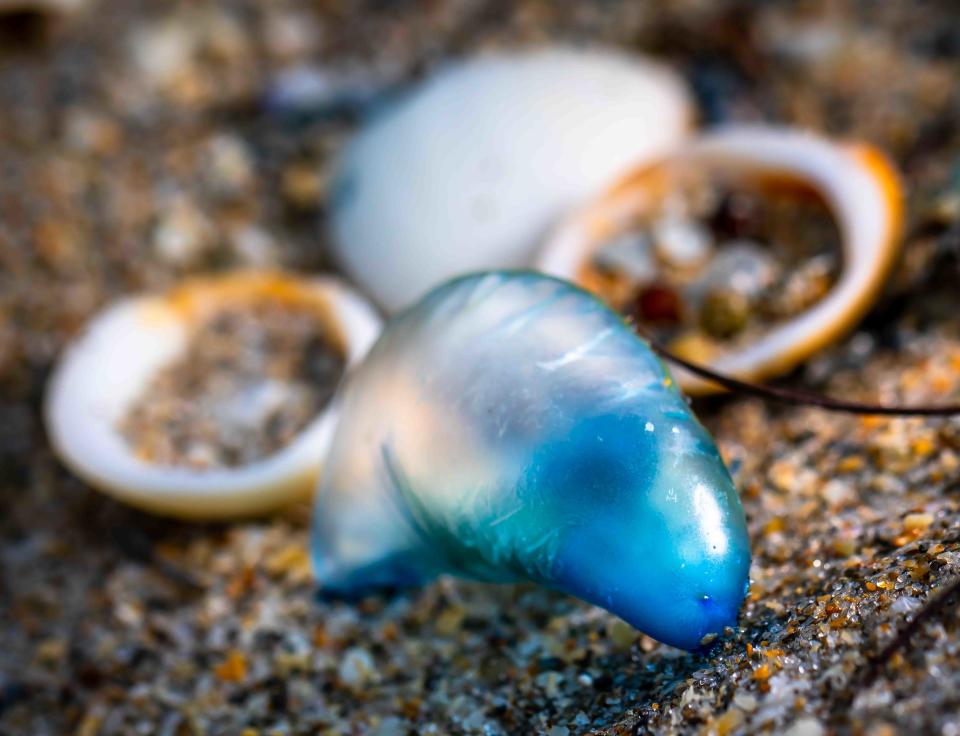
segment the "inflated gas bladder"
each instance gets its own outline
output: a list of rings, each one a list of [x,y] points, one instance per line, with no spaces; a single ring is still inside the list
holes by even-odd
[[[734,622],[747,585],[749,550],[743,511],[729,475],[708,432],[697,421],[661,363],[619,317],[591,295],[563,281],[531,273],[493,273],[454,279],[391,321],[341,395],[340,420],[316,497],[313,554],[318,578],[325,592],[353,595],[377,588],[419,584],[445,572],[488,581],[534,581],[602,606],[648,634],[675,646],[692,648]]]

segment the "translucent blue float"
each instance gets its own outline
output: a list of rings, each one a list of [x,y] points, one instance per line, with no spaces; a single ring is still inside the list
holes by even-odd
[[[325,593],[353,595],[377,588],[420,584],[444,572],[494,582],[533,581],[601,606],[660,641],[687,649],[699,647],[706,636],[734,624],[748,584],[749,550],[744,515],[730,477],[710,436],[694,417],[661,363],[620,317],[585,292],[565,282],[537,274],[496,272],[465,277],[445,284],[392,320],[342,393],[341,418],[316,499],[313,552],[316,573]]]

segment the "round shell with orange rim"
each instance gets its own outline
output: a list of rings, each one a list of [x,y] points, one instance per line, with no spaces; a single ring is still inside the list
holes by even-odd
[[[842,245],[842,270],[833,288],[810,308],[778,324],[751,343],[722,352],[707,361],[709,368],[745,380],[762,380],[784,374],[852,329],[875,301],[893,265],[899,249],[902,224],[902,193],[898,176],[886,158],[874,148],[861,144],[837,144],[819,136],[789,128],[739,125],[716,129],[694,140],[675,155],[656,164],[639,168],[620,180],[603,195],[562,223],[540,253],[537,267],[545,272],[575,281],[588,288],[599,291],[588,266],[592,253],[655,207],[671,190],[674,174],[691,168],[769,186],[792,185],[814,191],[826,204],[839,227]],[[719,387],[678,368],[673,372],[682,388],[693,395],[718,391]]]
[[[156,513],[194,519],[223,519],[264,513],[310,495],[335,427],[337,409],[329,400],[317,416],[310,416],[289,441],[249,463],[204,467],[153,462],[135,449],[121,427],[140,401],[150,401],[158,379],[167,368],[191,362],[197,332],[225,309],[239,315],[254,305],[270,305],[287,313],[313,320],[337,354],[339,370],[347,370],[361,359],[379,334],[381,323],[372,306],[342,283],[334,278],[301,279],[277,274],[242,273],[215,278],[192,280],[164,295],[126,298],[95,316],[83,334],[65,351],[48,386],[45,408],[46,427],[55,450],[63,462],[91,485],[127,503]],[[253,402],[248,394],[233,404],[240,411],[247,411]],[[251,350],[249,345],[239,345],[238,350]]]

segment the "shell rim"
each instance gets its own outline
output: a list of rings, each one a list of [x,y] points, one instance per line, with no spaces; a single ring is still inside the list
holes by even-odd
[[[370,304],[342,280],[328,275],[305,279],[276,272],[242,272],[190,279],[164,294],[127,297],[96,313],[61,356],[46,389],[43,410],[47,434],[58,458],[73,472],[96,489],[126,503],[148,511],[188,519],[224,519],[256,515],[309,497],[332,439],[339,409],[336,396],[292,441],[271,454],[243,466],[202,471],[152,464],[135,458],[113,425],[115,415],[129,407],[129,402],[118,401],[110,416],[98,415],[90,403],[94,382],[87,376],[81,359],[95,366],[110,357],[90,344],[107,318],[121,316],[147,322],[146,329],[155,331],[160,340],[178,339],[176,333],[160,334],[160,328],[179,330],[180,343],[140,381],[147,383],[157,370],[184,356],[186,329],[182,322],[197,317],[197,310],[184,308],[194,297],[206,307],[248,301],[258,294],[291,299],[307,308],[316,309],[335,330],[347,359],[343,378],[364,357],[381,330],[381,320]],[[99,435],[91,441],[75,434],[78,430]],[[80,390],[82,395],[71,399],[69,391]],[[92,459],[84,449],[96,449]]]

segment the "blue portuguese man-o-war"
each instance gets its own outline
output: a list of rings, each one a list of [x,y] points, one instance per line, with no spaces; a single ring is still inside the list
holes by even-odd
[[[444,572],[491,582],[534,581],[605,608],[656,639],[688,650],[698,647],[706,636],[734,624],[748,584],[749,546],[743,511],[730,477],[709,434],[695,418],[659,360],[621,318],[589,294],[565,282],[537,274],[497,272],[463,277],[441,286],[392,320],[340,395],[341,418],[316,498],[313,544],[314,568],[325,593],[355,595],[376,588],[421,584]]]

